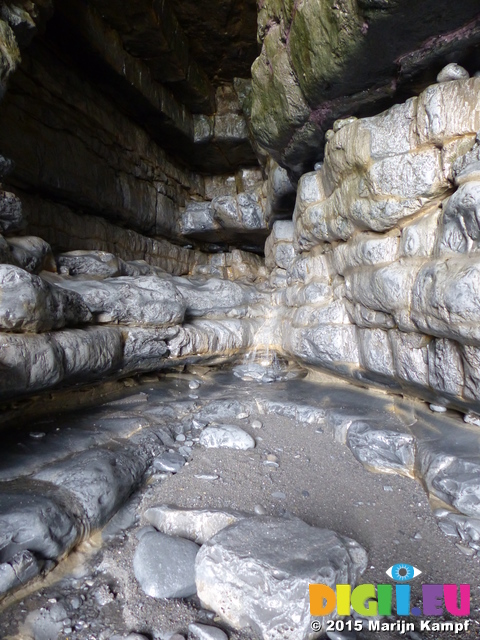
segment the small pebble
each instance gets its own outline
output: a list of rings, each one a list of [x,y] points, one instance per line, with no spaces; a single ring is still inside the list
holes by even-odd
[[[195,400],[199,398],[199,396],[195,394],[189,394],[189,398]]]
[[[422,540],[423,538],[421,534],[420,533],[416,533],[413,538],[415,540]]]
[[[393,492],[393,487],[389,485],[384,485],[384,487],[383,488],[385,492]]]
[[[195,477],[196,478],[201,480],[214,481],[219,479],[219,476],[214,474],[196,474]]]
[[[271,493],[272,498],[281,500],[286,499],[286,494],[282,492],[278,491],[276,492]]]
[[[193,441],[191,440],[186,440],[185,442],[185,446],[190,447],[193,445]]]
[[[306,490],[305,490],[303,491],[302,492],[302,496],[305,497],[310,497],[310,493]]]
[[[319,434],[323,434],[324,432],[325,431],[321,428],[317,428],[315,431],[315,433]]]
[[[279,464],[276,462],[268,460],[265,460],[263,463],[264,466],[266,466],[274,468],[279,468]]]
[[[447,408],[443,406],[434,404],[430,404],[429,407],[431,411],[439,413],[445,413],[447,410]]]
[[[278,457],[272,454],[268,454],[266,457],[267,461],[274,462],[278,462]]]
[[[458,544],[454,545],[459,549],[460,552],[467,556],[472,556],[476,554],[475,550],[470,548],[471,547],[466,547],[462,545]]]
[[[254,509],[254,513],[261,516],[264,515],[268,514],[267,513],[266,509],[261,505],[255,505]]]
[[[31,438],[36,439],[41,439],[45,437],[47,435],[43,432],[32,432],[29,434]]]
[[[178,434],[176,437],[176,441],[179,442],[185,442],[186,440],[186,436],[183,434]]]
[[[249,414],[245,412],[241,412],[235,417],[239,420],[247,419],[249,416]]]
[[[263,425],[261,421],[257,419],[254,419],[251,424],[252,428],[257,429],[263,428],[262,427]]]
[[[189,640],[228,640],[228,636],[220,629],[214,627],[196,623],[189,625]]]
[[[191,380],[189,383],[189,387],[192,391],[193,390],[199,389],[200,385],[200,383],[196,380]]]

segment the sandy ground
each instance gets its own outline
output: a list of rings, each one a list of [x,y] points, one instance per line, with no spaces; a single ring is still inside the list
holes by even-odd
[[[115,634],[143,633],[149,638],[168,638],[174,631],[187,635],[189,621],[211,622],[215,615],[202,610],[196,598],[185,601],[157,601],[143,594],[133,575],[132,558],[137,542],[136,531],[145,524],[142,514],[148,506],[163,504],[192,508],[230,508],[251,513],[260,506],[270,515],[292,514],[315,526],[332,529],[358,541],[368,552],[369,566],[361,582],[377,584],[390,582],[384,572],[393,564],[404,562],[415,566],[423,572],[421,577],[412,583],[414,605],[419,603],[420,583],[472,584],[472,630],[461,634],[461,638],[480,638],[480,576],[478,559],[465,556],[438,528],[426,495],[420,483],[406,477],[368,472],[353,456],[347,447],[336,442],[316,425],[300,424],[282,416],[251,414],[248,419],[228,421],[245,429],[256,439],[257,447],[252,451],[206,450],[195,444],[192,458],[180,472],[163,478],[153,477],[134,499],[134,506],[139,517],[137,523],[122,535],[100,546],[98,534],[66,563],[61,564],[48,578],[49,586],[39,584],[14,598],[9,607],[0,612],[0,637],[45,640],[58,637],[73,640],[106,640]],[[39,633],[38,619],[59,603],[68,614],[60,632]],[[253,385],[233,379],[224,391],[234,397],[244,394],[253,399],[264,392],[267,385]],[[389,640],[407,636],[388,632],[379,634],[363,632],[360,637]],[[258,640],[250,631],[239,633],[224,627],[232,640]],[[411,638],[451,640],[452,632],[426,633]],[[268,454],[277,456],[279,466],[275,469],[264,464]],[[179,397],[188,393],[185,381],[175,382]],[[286,383],[267,386],[282,398]],[[257,417],[263,424],[262,429],[253,429],[251,423]],[[219,476],[214,480],[199,480],[198,475]],[[31,629],[36,619],[38,632],[33,636]],[[214,624],[223,625],[215,618]]]

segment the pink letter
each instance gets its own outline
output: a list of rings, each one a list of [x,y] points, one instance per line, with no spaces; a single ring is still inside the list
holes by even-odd
[[[464,584],[460,585],[460,609],[458,606],[458,589],[457,585],[451,584],[444,584],[444,596],[446,608],[450,614],[461,617],[470,615],[470,585]]]

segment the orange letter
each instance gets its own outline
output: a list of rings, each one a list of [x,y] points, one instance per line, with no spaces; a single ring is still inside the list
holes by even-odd
[[[310,613],[314,616],[324,616],[328,615],[334,611],[336,604],[336,596],[334,591],[326,585],[322,584],[309,584],[310,602]]]

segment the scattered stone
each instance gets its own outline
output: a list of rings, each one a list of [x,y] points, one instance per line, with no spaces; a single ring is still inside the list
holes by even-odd
[[[194,623],[189,625],[189,629],[188,640],[228,640],[228,636],[221,630],[215,627]]]
[[[385,492],[393,492],[393,487],[389,485],[384,485],[384,487],[383,488]]]
[[[183,434],[178,434],[176,437],[176,441],[179,442],[185,442],[186,440],[186,436]]]
[[[480,426],[480,415],[479,415],[475,413],[471,412],[464,415],[464,422],[468,424],[472,424],[476,426]]]
[[[202,433],[199,439],[199,443],[206,448],[226,448],[246,450],[255,448],[255,441],[247,432],[234,425],[218,425],[205,428]]]
[[[297,518],[290,520],[265,516],[245,519],[223,530],[202,546],[196,560],[196,580],[198,595],[203,606],[213,610],[228,624],[238,630],[250,626],[265,640],[288,636],[289,640],[305,640],[311,632],[311,620],[308,602],[309,585],[321,582],[333,587],[337,584],[349,584],[354,585],[367,566],[367,554],[359,544],[330,531],[311,527]],[[321,626],[325,625],[327,618],[320,618]]]
[[[195,390],[200,388],[200,383],[196,380],[191,380],[189,383],[189,387],[191,390]]]
[[[280,500],[282,500],[286,499],[286,494],[282,492],[276,491],[278,492],[274,492],[271,494],[272,498]]]
[[[413,537],[414,540],[422,540],[423,538],[421,534],[417,532]]]
[[[47,435],[43,432],[32,432],[29,434],[31,438],[35,439],[37,440],[42,439]]]
[[[431,411],[439,413],[445,413],[447,410],[447,408],[441,405],[434,404],[430,404],[429,407]]]
[[[467,79],[470,77],[467,70],[461,66],[455,63],[450,63],[441,70],[437,76],[437,82],[441,83],[446,82],[458,80]]]
[[[175,452],[171,453],[169,452],[165,452],[160,456],[154,459],[153,464],[153,468],[158,471],[162,471],[166,472],[177,473],[185,464],[185,458],[180,454]]]
[[[135,576],[146,595],[156,598],[184,598],[196,594],[195,577],[195,559],[199,550],[199,546],[188,540],[171,537],[162,533],[146,533],[139,542],[134,556],[133,565]]]
[[[172,536],[177,536],[191,540],[201,545],[226,527],[237,522],[246,517],[243,513],[227,509],[223,510],[207,509],[198,510],[192,509],[183,509],[171,506],[162,505],[149,508],[145,513],[145,519],[163,533]]]
[[[239,420],[243,420],[248,418],[249,416],[250,415],[246,412],[241,412],[243,413],[240,413],[235,417]]]
[[[219,476],[215,474],[197,474],[196,473],[195,478],[202,480],[210,481],[214,481],[219,479]]]
[[[261,515],[266,515],[267,513],[266,509],[261,505],[255,505],[254,510],[255,514],[258,515],[263,516]]]
[[[263,463],[264,466],[275,468],[279,468],[280,465],[276,462],[275,461],[265,460]]]
[[[263,425],[261,421],[257,419],[254,419],[251,424],[252,428],[257,429],[259,429],[263,427]]]

